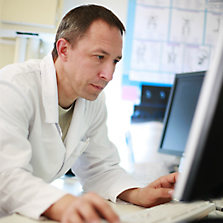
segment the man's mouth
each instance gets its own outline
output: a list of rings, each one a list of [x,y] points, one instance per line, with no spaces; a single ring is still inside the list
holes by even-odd
[[[101,91],[105,88],[104,87],[97,85],[91,84],[93,87]]]

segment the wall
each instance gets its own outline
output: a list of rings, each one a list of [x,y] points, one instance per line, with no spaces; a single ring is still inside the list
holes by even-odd
[[[13,62],[14,55],[15,49],[15,39],[10,39],[0,38],[0,68],[4,67],[4,66]],[[0,0],[0,20],[2,16],[2,9],[1,11],[2,5],[2,1],[4,0]]]

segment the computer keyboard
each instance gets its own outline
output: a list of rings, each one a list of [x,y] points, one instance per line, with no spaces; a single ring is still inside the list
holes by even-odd
[[[198,201],[190,203],[176,202],[171,202],[160,205],[154,207],[141,210],[137,212],[132,213],[128,215],[123,216],[122,215],[120,219],[122,223],[169,223],[182,222],[180,221],[199,219],[204,217],[208,215],[211,211],[215,210],[215,204],[213,203],[208,202],[204,201]]]

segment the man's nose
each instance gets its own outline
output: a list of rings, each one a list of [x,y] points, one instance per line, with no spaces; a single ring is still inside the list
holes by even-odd
[[[101,70],[99,75],[100,77],[108,82],[112,80],[113,78],[113,74],[115,70],[115,65],[113,64],[105,64],[107,65],[103,66]]]

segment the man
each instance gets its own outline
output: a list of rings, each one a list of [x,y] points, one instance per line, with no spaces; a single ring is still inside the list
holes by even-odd
[[[119,157],[115,146],[108,140],[106,125],[106,111],[104,93],[100,93],[112,78],[115,67],[122,57],[122,36],[125,28],[116,16],[108,10],[100,6],[89,5],[79,7],[72,10],[64,17],[58,29],[54,48],[52,54],[47,56],[42,60],[31,60],[21,64],[10,65],[0,70],[0,164],[0,212],[5,213],[19,213],[26,216],[37,219],[43,216],[62,222],[98,222],[101,216],[111,222],[118,222],[118,217],[101,197],[115,202],[117,198],[146,207],[153,206],[171,200],[174,184],[176,180],[176,174],[162,177],[146,187],[142,188],[140,184],[131,179],[119,165]],[[86,194],[81,197],[76,197],[54,187],[48,183],[61,176],[71,167],[81,183]]]

